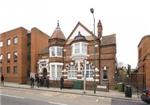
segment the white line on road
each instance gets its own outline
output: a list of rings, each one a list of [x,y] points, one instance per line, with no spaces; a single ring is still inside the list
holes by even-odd
[[[11,97],[15,98],[24,99],[24,97],[17,96],[4,94],[0,94],[0,96],[4,96]]]
[[[49,102],[51,101],[47,102],[50,104],[59,105],[68,105],[66,104],[54,102]]]

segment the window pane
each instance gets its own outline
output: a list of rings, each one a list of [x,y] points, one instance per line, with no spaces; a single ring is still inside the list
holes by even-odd
[[[7,73],[10,73],[10,67],[7,67]]]
[[[91,65],[87,64],[86,67],[86,78],[93,78],[93,76],[94,70],[93,70]],[[83,78],[84,76],[84,69],[82,72]]]
[[[52,73],[51,71],[52,75],[52,78],[55,79],[55,65],[51,65],[51,69]]]
[[[76,43],[74,47],[75,47],[74,49],[75,51],[74,50],[75,54],[81,53],[80,52],[80,43]]]
[[[7,59],[10,59],[10,53],[7,53]]]
[[[62,74],[62,65],[57,65],[57,79],[60,79]]]
[[[14,62],[17,62],[18,53],[16,52],[14,52]]]
[[[107,70],[103,70],[103,79],[108,79]]]
[[[11,44],[11,40],[9,38],[7,41],[7,45],[10,45]]]
[[[51,47],[51,55],[53,56],[57,55],[55,53],[55,47]]]
[[[83,54],[87,54],[87,45],[84,43],[82,43],[82,52]]]
[[[68,70],[68,78],[72,79],[76,78],[77,74],[77,72],[75,68],[75,66],[70,66],[70,70]]]
[[[57,56],[62,56],[62,48],[61,47],[57,47]]]
[[[15,75],[17,72],[17,66],[14,66],[14,70],[13,71]]]
[[[15,37],[14,40],[14,44],[17,44],[18,42],[18,37]]]

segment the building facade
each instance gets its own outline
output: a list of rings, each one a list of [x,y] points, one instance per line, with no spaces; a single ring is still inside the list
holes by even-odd
[[[95,35],[81,23],[79,21],[77,24],[68,37],[69,38],[65,38],[65,36],[61,30],[61,29],[58,22],[57,26],[49,40],[49,46],[48,46],[40,51],[39,55],[38,66],[38,74],[41,76],[47,76],[49,77],[51,82],[51,86],[55,86],[59,85],[59,81],[61,76],[63,76],[65,80],[73,84],[73,82],[78,80],[82,81],[86,78],[86,85],[88,89],[92,89],[93,87],[93,82],[95,82],[100,85],[108,85],[113,86],[115,82],[114,78],[115,74],[116,66],[116,35],[114,34],[106,36],[102,36],[102,25],[100,21],[99,22],[97,26],[98,32],[97,30],[98,35],[97,36]]]
[[[0,34],[0,67],[1,71],[4,75],[6,81],[18,82],[21,83],[25,82],[25,78],[27,77],[27,73],[26,70],[29,69],[28,66],[29,64],[27,59],[28,53],[27,54],[28,50],[27,44],[28,42],[27,37],[28,33],[27,30],[22,27],[16,29]]]
[[[101,35],[103,30],[102,25],[100,20],[97,25],[97,35],[95,35],[79,21],[67,38],[66,38],[60,27],[58,22],[56,28],[50,37],[38,29],[33,27],[30,32],[23,28],[19,28],[0,34],[0,65],[1,73],[3,73],[6,81],[16,82],[21,83],[26,83],[30,76],[35,76],[35,74],[39,74],[40,77],[49,77],[51,86],[58,87],[60,83],[59,82],[62,75],[66,82],[73,84],[76,81],[81,81],[86,80],[86,89],[94,89],[93,84],[95,83],[98,85],[106,85],[113,86],[115,83],[116,57],[116,35],[114,34],[105,36]]]
[[[150,35],[147,35],[143,37],[140,42],[138,46],[138,70],[137,75],[139,76],[138,80],[138,84],[139,86],[137,87],[145,89],[146,88],[150,88],[150,69],[149,71],[150,67]]]
[[[28,80],[30,76],[30,72],[35,70],[34,67],[36,68],[37,63],[33,63],[37,61],[38,57],[37,57],[39,50],[40,50],[45,47],[48,42],[49,37],[45,34],[36,28],[34,28],[30,31],[32,32],[27,31],[25,28],[21,27],[14,29],[0,34],[0,70],[3,75],[4,73],[5,81],[21,83],[26,83]],[[41,42],[45,44],[43,45],[37,42]]]

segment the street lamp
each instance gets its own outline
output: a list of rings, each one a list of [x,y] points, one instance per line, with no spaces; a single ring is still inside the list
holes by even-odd
[[[96,67],[96,61],[95,60],[96,56],[95,58],[96,54],[96,37],[94,36],[94,45],[95,43],[94,50],[94,68],[95,66],[94,71],[94,95],[96,92],[96,83],[95,79],[96,77],[96,73],[95,69]],[[93,31],[94,35],[95,35],[95,22],[94,9],[92,8],[90,8],[90,12],[92,13],[93,17]]]
[[[85,95],[86,85],[86,71],[87,67],[86,66],[87,62],[86,59],[83,61],[84,65],[84,74],[83,72],[84,76],[84,86],[83,89],[84,87],[83,92]]]

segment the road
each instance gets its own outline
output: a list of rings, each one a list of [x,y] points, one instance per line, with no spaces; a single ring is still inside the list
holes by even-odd
[[[34,89],[25,89],[17,88],[3,87],[5,88],[1,88],[2,105],[12,105],[13,102],[14,104],[15,105],[34,105],[34,102],[35,103],[38,103],[40,105],[58,105],[84,105],[82,104],[89,105],[101,105],[99,104],[106,105],[110,105],[111,101],[111,99],[109,98],[100,97],[92,96],[83,95],[73,94],[64,93],[56,92],[46,91],[42,91]],[[40,103],[44,103],[45,104],[40,104]],[[29,101],[28,102],[28,103],[25,102]],[[19,104],[20,103],[22,104]]]
[[[141,101],[139,101],[127,100],[113,99],[111,101],[111,105],[149,105]]]
[[[62,93],[58,92],[44,91],[33,89],[27,89],[15,88],[7,87],[3,87],[2,86],[0,95],[1,97],[1,105],[147,105],[141,101],[124,100],[118,99],[108,98],[104,97],[92,96],[82,95],[76,94]]]
[[[47,102],[38,101],[38,100],[25,99],[21,97],[16,97],[12,96],[8,95],[10,96],[6,95],[8,96],[2,96],[1,99],[1,105],[53,105],[55,104],[51,104]]]

